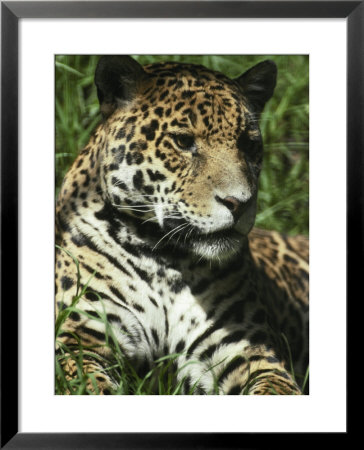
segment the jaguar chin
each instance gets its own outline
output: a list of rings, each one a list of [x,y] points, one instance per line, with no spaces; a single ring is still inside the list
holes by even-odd
[[[246,243],[246,237],[233,229],[225,230],[208,234],[199,234],[195,236],[190,240],[189,245],[193,253],[208,260],[213,260],[222,261],[230,258],[235,254],[237,254],[242,248],[245,241]]]

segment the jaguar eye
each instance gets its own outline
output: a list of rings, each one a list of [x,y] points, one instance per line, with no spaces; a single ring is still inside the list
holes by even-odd
[[[237,146],[240,152],[241,151],[247,158],[251,159],[255,159],[259,156],[260,152],[261,143],[260,140],[253,140],[244,132],[242,132],[239,137],[237,141]]]
[[[194,137],[193,135],[183,134],[173,134],[172,137],[176,145],[182,150],[195,150],[195,144]]]

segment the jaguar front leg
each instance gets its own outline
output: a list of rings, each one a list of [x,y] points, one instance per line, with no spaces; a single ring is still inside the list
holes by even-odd
[[[199,394],[256,395],[302,395],[301,390],[290,373],[271,347],[264,345],[253,345],[245,340],[233,343],[226,343],[232,339],[233,333],[221,339],[221,333],[218,332],[209,337],[209,345],[203,343],[195,349],[194,353],[187,356],[187,360],[195,364],[186,365],[186,360],[180,362],[181,371],[180,376],[187,380],[187,390],[191,390],[193,386],[193,392]],[[185,364],[187,369],[181,369]]]
[[[219,376],[219,384],[222,394],[235,395],[301,395],[302,393],[299,387],[291,375],[287,371],[282,362],[270,354],[258,354],[242,357],[237,357],[229,363],[228,363]]]
[[[95,354],[80,355],[79,349],[75,352],[64,354],[57,361],[58,369],[55,375],[63,379],[64,391],[62,394],[75,395],[89,394],[98,395],[109,395],[117,388],[116,384],[107,372],[107,368],[98,361],[99,356]]]
[[[109,346],[106,346],[104,335],[106,334],[87,328],[95,334],[94,336],[80,333],[76,323],[73,320],[67,319],[61,331],[56,339],[56,377],[58,377],[58,381],[57,385],[63,385],[63,393],[70,394],[91,394],[108,395],[117,389],[117,384],[114,380],[115,367],[117,367],[114,356]]]

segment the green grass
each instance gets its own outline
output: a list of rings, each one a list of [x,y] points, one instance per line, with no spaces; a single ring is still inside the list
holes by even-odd
[[[182,55],[172,56],[168,55],[152,56],[135,56],[143,64],[164,60],[170,60],[197,63],[222,72],[231,77],[236,77],[256,63],[268,58],[274,60],[278,67],[278,80],[274,96],[267,104],[261,119],[261,129],[265,145],[263,169],[261,174],[256,225],[266,229],[274,229],[287,234],[308,234],[309,228],[308,206],[309,174],[309,139],[308,120],[309,106],[308,95],[309,65],[308,56],[300,55],[265,55],[254,56],[220,55],[190,56]],[[90,134],[100,120],[96,91],[93,80],[98,57],[94,55],[58,55],[55,62],[56,66],[56,195],[66,172],[80,150],[87,144]]]

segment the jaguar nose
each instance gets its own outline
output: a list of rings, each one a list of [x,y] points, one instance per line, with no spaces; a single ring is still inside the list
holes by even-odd
[[[236,197],[232,196],[228,196],[224,198],[218,197],[220,196],[215,196],[215,198],[218,202],[222,204],[230,210],[235,220],[237,220],[240,216],[244,210],[245,208],[246,203],[243,202],[237,199]]]

